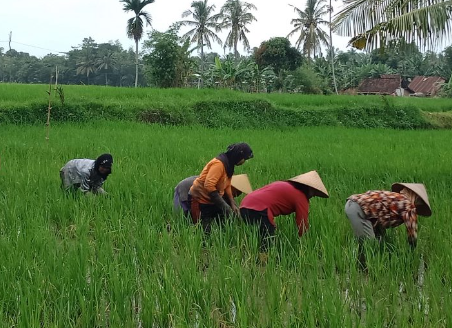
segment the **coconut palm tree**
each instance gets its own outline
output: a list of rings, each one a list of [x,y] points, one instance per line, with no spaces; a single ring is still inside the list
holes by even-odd
[[[332,0],[329,0],[329,51],[331,67],[332,72],[333,82],[334,89],[336,94],[338,94],[336,79],[335,72],[334,59],[335,57],[334,52],[334,48],[332,38],[332,29],[333,31],[332,24],[332,15],[333,9],[332,4]]]
[[[154,2],[156,0],[119,0],[124,4],[122,9],[126,12],[130,11],[134,12],[135,16],[129,19],[127,23],[127,34],[129,38],[134,39],[136,47],[135,52],[135,63],[136,67],[135,82],[135,88],[138,84],[138,68],[139,62],[138,43],[141,39],[143,35],[143,26],[145,21],[147,25],[151,25],[151,17],[149,13],[143,11],[144,7]]]
[[[257,20],[250,11],[253,10],[257,10],[256,5],[238,0],[227,0],[221,9],[220,15],[222,20],[222,28],[230,30],[225,41],[224,48],[234,49],[235,60],[237,60],[239,55],[237,47],[239,41],[243,42],[245,49],[249,50],[250,46],[246,34],[250,32],[246,26]]]
[[[192,20],[186,20],[178,22],[183,26],[189,26],[193,28],[184,34],[182,38],[189,38],[191,43],[196,43],[198,48],[200,49],[201,65],[201,77],[203,76],[204,70],[204,44],[211,50],[211,40],[213,40],[221,45],[222,42],[215,32],[220,32],[220,24],[218,23],[219,15],[214,13],[215,9],[215,5],[208,5],[208,0],[203,1],[193,1],[191,5],[192,10],[186,10],[182,15],[183,18],[190,16],[192,16]]]
[[[321,54],[321,49],[322,45],[328,47],[329,45],[327,33],[321,29],[321,25],[328,27],[329,23],[321,18],[329,12],[329,6],[327,5],[325,0],[308,0],[304,11],[292,5],[289,6],[293,7],[298,16],[297,18],[292,19],[291,24],[294,25],[294,29],[288,34],[288,38],[295,34],[299,34],[295,45],[298,49],[302,48],[303,53],[309,58],[313,55],[315,57]]]
[[[105,74],[105,84],[107,87],[108,83],[108,71],[114,69],[116,65],[116,59],[113,53],[111,52],[105,52],[98,58],[96,62],[97,66],[97,70],[104,70]]]
[[[449,40],[452,32],[452,0],[344,0],[346,7],[336,15],[333,24],[336,31],[342,35],[352,37],[350,44],[358,49],[369,49],[384,48],[389,42],[399,39],[403,39],[408,43],[414,41],[423,49],[436,47]]]
[[[86,56],[83,60],[78,63],[77,64],[76,74],[79,75],[86,75],[87,79],[87,83],[89,86],[90,82],[90,75],[91,73],[95,73],[97,71],[97,67],[94,61],[88,56]]]

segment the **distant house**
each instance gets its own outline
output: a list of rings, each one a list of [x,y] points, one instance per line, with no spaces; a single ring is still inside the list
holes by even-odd
[[[410,96],[417,96],[424,97],[435,96],[441,87],[445,82],[443,78],[436,76],[417,76],[408,84],[408,89],[410,93]]]
[[[366,78],[359,84],[358,89],[358,94],[365,95],[392,95],[403,96],[408,95],[408,92],[403,88],[402,83],[402,79],[400,75],[381,75],[380,78]]]

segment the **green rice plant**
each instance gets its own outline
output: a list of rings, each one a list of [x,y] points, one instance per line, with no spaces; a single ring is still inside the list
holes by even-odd
[[[451,325],[452,279],[451,177],[450,172],[451,151],[449,131],[430,130],[406,131],[382,129],[350,129],[334,127],[316,127],[265,129],[204,128],[199,126],[165,126],[113,121],[97,121],[84,124],[55,124],[52,128],[52,138],[47,142],[42,138],[43,126],[4,125],[0,126],[0,274],[0,326],[31,327],[296,327],[384,327],[447,327]],[[247,173],[254,189],[276,180],[286,179],[313,169],[318,170],[330,194],[330,199],[313,198],[310,203],[310,228],[302,238],[298,238],[293,216],[277,217],[277,234],[266,265],[259,263],[257,229],[235,218],[223,226],[216,226],[207,240],[200,227],[192,225],[172,210],[173,187],[183,178],[200,173],[203,166],[232,142],[247,141],[254,150],[255,157],[236,169],[236,173]],[[433,211],[432,218],[419,217],[418,246],[414,253],[409,249],[404,225],[388,231],[384,244],[366,243],[368,273],[362,273],[357,264],[358,247],[343,210],[347,196],[373,189],[389,189],[392,182],[421,182],[426,185]],[[86,197],[77,193],[67,195],[61,191],[58,171],[70,158],[93,157],[105,152],[112,153],[115,161],[112,174],[105,184],[107,197]]]

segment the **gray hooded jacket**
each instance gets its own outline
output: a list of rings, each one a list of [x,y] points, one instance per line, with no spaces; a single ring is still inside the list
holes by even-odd
[[[69,161],[66,165],[62,167],[60,171],[60,175],[62,182],[63,187],[66,191],[72,187],[78,188],[85,193],[90,191],[94,193],[105,193],[105,191],[101,188],[105,180],[96,172],[94,170],[94,166],[95,160],[89,159],[74,159]]]

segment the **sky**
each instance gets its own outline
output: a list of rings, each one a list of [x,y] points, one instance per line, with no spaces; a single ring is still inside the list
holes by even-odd
[[[105,43],[118,40],[125,49],[135,46],[133,40],[127,38],[126,31],[126,24],[128,19],[134,16],[131,12],[125,13],[119,0],[12,0],[8,1],[4,0],[0,6],[0,45],[6,52],[9,48],[8,41],[12,31],[11,48],[21,52],[26,52],[37,57],[42,57],[50,53],[59,54],[66,52],[81,44],[83,39],[89,37],[93,38],[96,43]],[[291,4],[303,10],[306,4],[306,0],[249,0],[245,1],[256,5],[258,11],[252,12],[258,20],[249,26],[250,32],[248,36],[251,48],[257,47],[264,41],[272,37],[285,36],[292,30],[291,19],[296,17]],[[152,15],[152,27],[146,27],[146,32],[150,32],[153,28],[159,31],[166,31],[172,23],[182,20],[181,14],[190,7],[192,0],[155,0],[154,4],[147,5],[144,10]],[[333,40],[334,47],[343,50],[347,50],[348,38],[334,35]],[[209,4],[216,5],[217,13],[226,0],[209,0]],[[333,5],[336,13],[341,7],[340,1],[334,1]],[[224,54],[221,46],[215,45],[212,51]],[[223,32],[218,34],[223,41],[228,33]],[[181,33],[188,31],[188,27],[182,27]],[[293,45],[296,39],[294,37],[290,39]],[[244,54],[243,48],[239,48],[239,52]],[[147,38],[147,33],[143,38]]]

